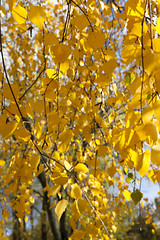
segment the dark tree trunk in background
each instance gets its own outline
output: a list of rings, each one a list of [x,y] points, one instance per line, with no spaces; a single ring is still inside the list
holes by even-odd
[[[33,217],[33,206],[31,206],[31,213],[30,217],[31,223],[31,237],[33,240],[34,234],[34,230]]]
[[[13,219],[14,223],[13,230],[12,239],[15,240],[22,240],[22,233],[20,223],[16,215],[16,213],[14,210],[13,215]]]
[[[44,191],[44,199],[46,206],[46,208],[47,212],[50,225],[52,233],[54,237],[53,239],[56,240],[62,240],[60,230],[58,224],[56,215],[53,209],[50,209],[51,204],[50,203],[50,198],[48,196],[48,191]],[[43,190],[46,186],[46,179],[45,174],[43,171],[38,177],[39,180],[43,188]]]
[[[60,221],[60,228],[61,236],[62,240],[67,240],[68,238],[68,234],[65,227],[65,223],[66,217],[65,219],[66,214],[66,210],[62,215]]]
[[[43,200],[42,210],[41,217],[41,237],[42,235],[41,239],[43,240],[47,240],[47,221],[46,223],[47,219],[47,214],[46,216],[47,212],[47,207],[45,197],[44,195]]]

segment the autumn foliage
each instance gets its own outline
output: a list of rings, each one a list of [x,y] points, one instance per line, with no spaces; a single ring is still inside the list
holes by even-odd
[[[122,4],[123,1],[115,1],[77,0],[49,1],[1,0],[1,21],[0,44],[1,57],[0,68],[0,100],[1,104],[0,125],[0,145],[1,201],[3,206],[1,223],[5,222],[11,214],[10,206],[20,222],[29,220],[32,207],[39,192],[55,239],[113,239],[117,228],[115,219],[119,216],[121,221],[121,212],[129,211],[132,216],[132,209],[128,210],[125,201],[133,201],[135,205],[139,204],[143,206],[143,193],[141,189],[145,176],[155,183],[160,181],[160,144],[159,140],[160,122],[160,101],[159,97],[160,87],[160,33],[159,0],[129,0]],[[70,232],[64,228],[67,210],[69,214]],[[117,188],[116,193],[112,193],[111,188]]]

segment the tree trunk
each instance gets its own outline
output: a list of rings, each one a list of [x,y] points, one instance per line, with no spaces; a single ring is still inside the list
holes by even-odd
[[[52,233],[54,237],[54,239],[58,240],[62,240],[59,227],[58,224],[57,218],[55,213],[52,208],[51,210],[50,207],[50,198],[48,196],[48,191],[44,191],[44,199],[46,206],[48,217]],[[43,190],[46,186],[46,179],[44,171],[38,176],[38,178],[43,188]]]
[[[15,210],[13,213],[13,217],[14,221],[13,219],[14,223],[13,230],[12,239],[15,240],[22,240],[22,235],[20,223],[16,215]]]
[[[43,240],[47,240],[47,227],[46,222],[47,218],[46,214],[47,208],[45,197],[43,197],[42,214],[41,212],[41,239]]]
[[[60,228],[61,236],[62,240],[67,240],[68,238],[68,234],[65,227],[65,222],[66,218],[65,220],[66,212],[65,210],[61,217],[60,222]]]

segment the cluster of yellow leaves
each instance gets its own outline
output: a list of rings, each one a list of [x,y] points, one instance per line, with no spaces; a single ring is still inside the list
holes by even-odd
[[[10,160],[9,162],[0,159],[0,170],[3,175],[3,183],[6,187],[5,194],[13,193],[15,198],[11,205],[17,212],[17,216],[22,219],[24,215],[30,212],[29,208],[34,202],[31,189],[27,189],[33,181],[44,169],[48,182],[44,190],[51,196],[59,196],[61,200],[57,204],[55,210],[59,221],[69,204],[69,199],[72,199],[70,223],[74,231],[71,239],[82,238],[87,234],[92,239],[104,233],[98,215],[106,223],[108,230],[113,234],[117,227],[113,225],[114,219],[108,209],[113,208],[116,214],[120,214],[119,208],[125,208],[125,200],[132,200],[137,205],[144,195],[137,188],[128,189],[128,180],[123,174],[123,168],[127,173],[132,173],[132,179],[136,182],[137,175],[142,178],[146,175],[154,182],[160,182],[159,172],[160,160],[160,142],[159,137],[160,127],[159,120],[160,105],[159,96],[160,88],[159,79],[160,55],[159,40],[156,36],[159,31],[159,15],[155,27],[152,20],[148,20],[145,1],[138,0],[134,1],[128,0],[125,5],[125,11],[121,12],[122,7],[120,3],[108,5],[101,1],[87,0],[82,9],[80,2],[68,2],[72,7],[71,13],[69,9],[66,18],[66,2],[53,4],[42,1],[40,6],[29,1],[28,5],[8,0],[9,8],[5,10],[11,13],[9,19],[3,21],[3,27],[8,30],[9,35],[5,32],[2,43],[6,43],[7,54],[11,60],[7,69],[7,73],[12,85],[6,81],[4,72],[0,72],[2,112],[0,116],[0,134],[2,138],[2,157]],[[115,202],[110,202],[110,193],[107,189],[114,185],[118,182],[119,193],[115,198]],[[160,1],[151,1],[153,13],[156,6]],[[8,165],[7,173],[3,172],[5,161]],[[68,193],[63,200],[62,188]],[[78,221],[82,227],[80,231],[76,229]],[[90,221],[85,219],[85,215],[89,216]],[[123,39],[123,28],[126,32]],[[144,145],[148,145],[148,149],[144,149]],[[4,212],[4,220],[8,214]],[[96,218],[91,219],[94,213]],[[98,227],[95,229],[95,221]]]

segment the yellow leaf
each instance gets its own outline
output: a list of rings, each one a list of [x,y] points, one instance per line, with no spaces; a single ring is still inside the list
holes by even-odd
[[[152,108],[149,106],[147,106],[147,107],[143,109],[142,114],[142,118],[144,123],[146,123],[150,122],[153,116],[153,112],[154,113]]]
[[[137,18],[135,22],[135,18],[131,18],[129,21],[128,25],[127,23],[127,27],[129,30],[128,34],[129,33],[131,35],[141,37],[142,33],[142,22],[141,18]],[[147,32],[148,28],[145,22],[144,21],[143,28],[143,34],[145,34]]]
[[[6,82],[3,87],[3,93],[4,97],[11,101],[12,102],[14,102],[14,99],[11,91],[8,84]],[[11,87],[13,91],[16,98],[19,96],[19,91],[18,84],[11,84]]]
[[[18,24],[22,24],[25,23],[25,22],[27,18],[27,13],[26,9],[22,7],[19,5],[15,7],[14,7],[12,11],[12,14],[14,18],[18,23]]]
[[[114,163],[112,164],[111,165],[107,170],[107,172],[111,178],[115,175],[116,171],[116,167]]]
[[[141,177],[144,177],[146,174],[150,166],[151,153],[149,149],[147,149],[139,158],[139,160],[136,166],[136,170],[137,170]]]
[[[91,47],[92,48],[94,49],[92,50],[97,50],[98,48],[102,48],[105,42],[105,37],[103,33],[97,32],[91,32],[93,33],[89,34],[88,39],[88,43]]]
[[[85,15],[84,14],[76,16],[74,20],[71,22],[73,22],[73,26],[74,25],[81,31],[86,28],[89,24],[89,23]]]
[[[138,164],[139,158],[139,153],[138,152],[133,150],[133,149],[130,148],[129,150],[128,157],[134,164],[135,168]]]
[[[69,68],[69,61],[70,60],[66,61],[65,62],[60,64],[60,71],[62,71],[62,73],[66,73]],[[60,77],[60,76],[59,75],[59,77]]]
[[[132,61],[134,57],[135,58],[138,58],[136,57],[140,56],[141,52],[141,47],[139,45],[135,45],[133,44],[131,45],[127,45],[123,48],[121,52],[121,56],[123,60],[124,61],[128,61],[126,60]]]
[[[100,157],[104,158],[106,156],[108,148],[106,145],[101,145],[100,147],[99,145],[98,152],[98,157]]]
[[[5,161],[1,159],[0,160],[0,165],[2,168],[5,164]]]
[[[155,183],[157,180],[156,175],[154,170],[152,169],[153,170],[149,170],[147,174],[148,178]]]
[[[160,167],[160,143],[158,143],[158,144],[153,146],[151,150],[151,159],[152,163],[159,167]]]
[[[123,194],[125,198],[129,201],[131,198],[131,192],[127,190],[124,190]]]
[[[63,44],[59,44],[54,46],[51,48],[51,55],[54,55],[55,58],[58,63],[64,63],[68,58],[71,52],[70,47],[67,45]]]
[[[23,24],[17,24],[18,29],[19,29],[22,34],[26,32],[28,28],[27,27],[25,23]]]
[[[113,59],[109,60],[108,62],[104,63],[102,67],[101,66],[101,70],[102,70],[109,76],[113,73],[115,68],[117,64],[117,61]]]
[[[20,177],[20,182],[21,180],[22,184],[24,183],[28,184],[26,183],[31,183],[33,176],[33,170],[29,165],[25,165],[21,168]],[[34,166],[34,163],[33,164]]]
[[[39,114],[40,114],[43,109],[44,102],[42,101],[44,100],[39,100],[38,102],[37,100],[34,106],[34,111]]]
[[[160,119],[160,101],[158,101],[153,104],[154,117],[158,120]]]
[[[56,172],[54,173],[51,175],[50,174],[50,178],[54,181],[55,184],[59,185],[63,185],[67,183],[68,181],[68,177],[66,173],[61,173],[57,172],[59,173]]]
[[[6,139],[12,136],[18,125],[18,122],[16,121],[8,121],[10,122],[5,123],[7,122],[1,122],[0,129],[0,133],[4,139]]]
[[[0,80],[2,83],[3,78],[3,74],[0,70]]]
[[[50,112],[48,118],[49,123],[52,125],[58,125],[58,124],[61,120],[57,112],[53,110],[53,111]]]
[[[47,76],[50,78],[53,78],[57,75],[57,71],[53,69],[47,69],[46,72],[47,72]]]
[[[12,10],[15,5],[17,1],[18,0],[7,0],[9,6],[9,10],[12,11]]]
[[[103,74],[99,74],[96,80],[96,84],[97,83],[99,87],[103,87],[110,84],[111,80],[109,77]]]
[[[6,13],[6,11],[4,7],[2,6],[1,5],[0,16],[2,19]]]
[[[156,71],[154,75],[155,81],[155,85],[154,83],[155,87],[155,92],[156,90],[159,94],[160,92],[160,83],[159,79],[160,71],[159,69],[156,69]]]
[[[44,45],[46,46],[50,46],[57,45],[59,42],[57,38],[54,33],[47,33],[49,34],[45,35],[44,40]]]
[[[22,141],[27,142],[29,141],[31,136],[29,131],[28,131],[25,129],[19,129],[15,131],[14,134],[15,136],[18,140],[24,142]]]
[[[61,186],[60,185],[56,185],[56,184],[50,189],[49,194],[55,196],[56,196],[56,195],[60,190]]]
[[[145,139],[149,137],[150,139],[150,143],[151,145],[157,141],[158,139],[158,129],[156,125],[154,123],[150,122],[150,123],[140,125],[135,128],[136,132],[138,135],[141,141],[147,140]]]
[[[54,101],[56,98],[56,94],[53,89],[49,89],[48,87],[46,94],[45,95],[45,99],[49,101],[50,102]]]
[[[64,199],[60,201],[59,201],[57,205],[56,204],[55,212],[57,216],[58,220],[59,221],[66,208],[68,204],[68,201]]]
[[[71,186],[71,190],[70,194],[72,198],[77,199],[80,197],[81,197],[82,193],[82,192],[79,185],[76,183]]]
[[[43,8],[39,6],[32,6],[29,12],[28,16],[31,22],[37,26],[40,28],[38,29],[43,29],[43,25],[45,21],[46,17],[45,19],[45,13],[44,8]]]
[[[158,38],[154,39],[152,39],[153,43],[153,48],[154,52],[160,52],[160,39]]]
[[[60,141],[63,143],[69,144],[69,143],[72,139],[73,138],[73,134],[71,130],[67,129],[69,130],[66,129],[60,133],[59,136]]]
[[[10,216],[10,212],[6,210],[3,210],[2,213],[2,215],[5,220],[6,222],[9,216]]]
[[[34,154],[28,159],[30,160],[28,160],[31,165],[31,167],[35,170],[37,170],[38,165],[40,161],[40,155],[36,154]]]
[[[77,172],[81,172],[85,173],[89,172],[89,171],[88,167],[84,164],[82,163],[78,163],[74,168],[75,171]]]
[[[89,205],[87,201],[88,200],[84,200],[80,198],[79,197],[76,201],[76,207],[79,213],[82,214],[83,214],[83,212],[88,210],[89,209]]]
[[[160,68],[160,53],[156,53],[151,50],[146,50],[145,54],[144,55],[144,66],[145,70],[149,76],[150,75],[153,74],[156,70]]]

